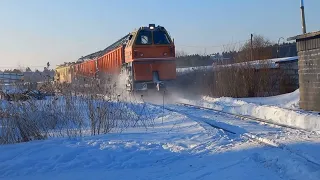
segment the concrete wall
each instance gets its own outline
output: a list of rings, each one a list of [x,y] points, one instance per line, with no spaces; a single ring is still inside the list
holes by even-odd
[[[279,62],[279,68],[282,72],[282,77],[280,81],[281,81],[279,87],[280,94],[282,94],[292,92],[299,88],[299,81],[298,64],[298,60],[294,60],[296,61],[289,61]]]

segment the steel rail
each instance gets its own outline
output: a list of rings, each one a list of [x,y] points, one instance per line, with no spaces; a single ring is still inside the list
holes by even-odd
[[[227,114],[228,115],[239,118],[243,120],[247,120],[252,121],[261,122],[278,126],[292,129],[297,130],[301,130],[309,132],[314,132],[312,131],[301,128],[293,126],[282,124],[274,122],[272,122],[269,120],[258,118],[246,115],[242,115],[226,112],[224,111],[211,108],[199,106],[190,104],[182,103],[176,103],[179,105],[187,106],[199,109],[204,109],[212,111],[219,113]]]

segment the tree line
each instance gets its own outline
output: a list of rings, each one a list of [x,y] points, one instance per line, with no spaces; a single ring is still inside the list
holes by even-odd
[[[268,39],[261,35],[254,35],[252,42],[248,41],[245,43],[238,49],[234,46],[230,45],[229,47],[225,47],[222,53],[216,53],[209,55],[204,55],[196,54],[188,55],[182,51],[178,51],[176,54],[176,61],[177,67],[184,67],[205,66],[209,66],[213,64],[213,63],[218,64],[226,64],[259,60],[288,57],[297,56],[296,42],[288,42],[280,44],[276,43],[273,43]]]

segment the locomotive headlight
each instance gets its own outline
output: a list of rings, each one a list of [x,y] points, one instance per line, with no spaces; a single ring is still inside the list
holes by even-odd
[[[149,27],[151,30],[155,28],[155,24],[149,24]]]

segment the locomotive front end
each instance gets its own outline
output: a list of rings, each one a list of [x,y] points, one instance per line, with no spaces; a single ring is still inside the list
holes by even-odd
[[[174,41],[173,41],[165,28],[161,26],[155,26],[154,24],[150,24],[149,27],[140,27],[137,31],[133,32],[129,38],[128,44],[125,50],[125,59],[126,63],[124,66],[125,71],[128,73],[128,87],[132,90],[141,90],[154,89],[159,90],[166,87],[167,82],[171,81],[176,79],[175,49]]]

